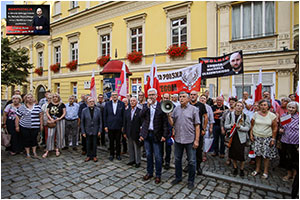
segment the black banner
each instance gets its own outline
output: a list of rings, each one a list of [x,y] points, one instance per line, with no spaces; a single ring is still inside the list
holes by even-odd
[[[6,8],[6,22],[7,20],[6,33],[8,35],[49,35],[50,25],[50,5],[7,5]]]
[[[243,73],[243,56],[242,51],[238,51],[219,57],[213,57],[199,58],[199,63],[203,64],[202,65],[202,73],[201,75],[202,79],[213,78],[225,76],[237,75]]]

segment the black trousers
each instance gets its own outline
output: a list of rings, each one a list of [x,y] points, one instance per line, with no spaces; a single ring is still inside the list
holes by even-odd
[[[122,140],[123,152],[126,153],[127,153],[127,141],[122,133]]]
[[[282,158],[284,166],[287,170],[289,170],[298,169],[298,165],[299,159],[297,149],[297,145],[293,144],[291,144],[281,143],[282,147],[281,151],[282,153]]]
[[[203,137],[200,132],[199,143],[199,145],[197,149],[196,150],[196,160],[197,166],[196,164],[196,169],[200,168],[200,165],[202,161],[203,157],[202,156],[203,150],[202,146],[203,148]]]
[[[114,156],[115,154],[115,149],[116,151],[116,156],[120,156],[121,150],[121,130],[109,130],[108,133],[110,144],[110,156]]]
[[[97,150],[96,152],[97,148],[97,135],[86,135],[86,139],[87,157],[91,157],[90,158],[96,157],[97,153],[96,154]]]
[[[294,179],[292,186],[292,190],[291,195],[292,199],[297,199],[297,195],[299,191],[299,168],[297,168],[297,173]]]
[[[106,141],[105,140],[105,136],[106,132],[103,130],[102,130],[101,134],[100,138],[101,136],[101,144],[102,146],[105,145]]]
[[[86,138],[82,136],[82,151],[88,152],[87,151],[87,149]]]

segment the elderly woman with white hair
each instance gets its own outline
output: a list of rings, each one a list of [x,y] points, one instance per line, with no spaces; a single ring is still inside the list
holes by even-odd
[[[22,139],[21,134],[17,133],[15,127],[15,122],[17,109],[21,106],[22,99],[20,95],[13,95],[12,98],[12,103],[7,105],[4,110],[3,117],[3,122],[2,127],[7,129],[8,132],[11,136],[11,146],[6,148],[6,150],[10,151],[10,155],[14,155],[21,152],[23,150]]]
[[[56,149],[55,147],[57,157],[61,155],[59,150],[65,147],[65,123],[66,107],[64,103],[62,103],[59,94],[55,93],[52,97],[52,102],[48,105],[46,113],[47,113],[48,119],[47,123],[48,129],[48,135],[47,142],[46,151],[43,156],[43,158],[47,158],[49,151],[55,150],[54,149],[55,145],[55,141],[54,140],[56,134]]]
[[[288,171],[287,175],[283,177],[283,181],[288,181],[288,180],[293,178],[296,174],[296,170],[298,167],[298,162],[299,162],[297,149],[299,144],[299,115],[298,110],[299,112],[299,106],[297,102],[294,101],[287,104],[288,113],[282,115],[281,120],[281,124],[283,124],[280,129],[280,133],[282,133],[281,141],[282,149],[282,155],[284,155],[283,159],[284,161],[285,167]],[[290,121],[289,123],[284,123],[287,122]]]

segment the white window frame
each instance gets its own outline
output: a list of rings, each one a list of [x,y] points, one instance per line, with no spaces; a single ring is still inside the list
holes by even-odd
[[[132,96],[138,98],[139,88],[140,87],[142,87],[142,78],[140,78],[136,77],[138,78],[133,78],[129,79],[132,81],[130,81],[131,85],[131,92]],[[134,85],[135,87],[136,85],[137,89],[136,94],[135,92],[134,94],[132,89]],[[134,80],[138,81],[136,82],[138,83],[133,83]]]
[[[254,36],[254,3],[252,0],[251,5],[251,34],[250,38],[257,38],[266,36],[265,31],[265,1],[262,1],[262,34],[258,36]],[[236,38],[233,38],[233,40],[236,40],[245,39],[243,35],[243,7],[244,3],[240,4],[240,37]],[[275,34],[276,30],[276,14],[275,3],[277,2],[274,2],[274,33],[272,34]],[[232,23],[232,18],[231,21]],[[246,39],[248,39],[247,37]]]
[[[72,9],[78,7],[78,1],[70,1],[70,8]]]
[[[100,40],[101,42],[100,46],[101,50],[100,49],[101,53],[101,56],[105,56],[108,55],[110,56],[111,52],[110,38],[110,34],[104,34],[100,36]],[[103,50],[103,44],[104,44],[106,45],[105,50],[105,55],[103,53],[104,48]],[[107,38],[109,38],[104,41],[103,38],[104,37],[106,36]]]
[[[60,94],[60,83],[55,83],[55,88],[57,93]]]
[[[43,51],[39,51],[41,52],[38,52],[38,67],[45,67],[43,66],[44,60]]]
[[[130,28],[130,46],[131,52],[135,51],[139,52],[139,37],[142,37],[142,47],[140,52],[143,52],[143,27],[141,26],[138,27]],[[135,49],[132,49],[132,41],[135,37],[136,41],[136,45]],[[134,35],[132,35],[132,32],[135,28],[136,30],[136,34]],[[142,33],[139,33],[139,29],[142,29]]]
[[[186,32],[188,27],[187,26],[187,16],[183,16],[178,18],[173,19],[172,18],[170,24],[172,25],[170,26],[171,30],[171,44],[174,45],[173,40],[173,30],[176,30],[177,28],[178,32],[178,46],[180,46],[182,42],[181,39],[181,29],[186,28]],[[179,22],[178,26],[174,26],[173,28],[173,21],[175,21],[178,20],[178,24]],[[185,17],[186,24],[182,25],[181,22],[182,20],[179,19],[184,19]],[[187,44],[187,39],[188,41],[187,37],[188,33],[187,31],[186,33],[186,39],[185,43]]]
[[[57,15],[61,13],[61,3],[62,2],[58,1],[54,3],[54,15]]]
[[[54,49],[54,64],[59,63],[61,64],[61,46],[55,46]]]
[[[77,99],[78,95],[78,84],[79,83],[75,82],[70,83],[72,84],[72,95],[76,96]],[[76,90],[76,94],[75,95],[74,90]]]
[[[79,58],[78,53],[78,43],[77,41],[75,42],[71,42],[70,45],[70,61],[77,60],[78,62],[78,56]],[[73,52],[74,54],[74,60],[73,57]]]

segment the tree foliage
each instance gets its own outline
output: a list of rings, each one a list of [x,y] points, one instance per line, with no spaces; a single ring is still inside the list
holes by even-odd
[[[28,82],[26,79],[29,74],[30,74],[29,69],[33,68],[33,65],[28,63],[29,59],[27,50],[24,48],[19,48],[15,50],[9,46],[9,40],[6,38],[2,38],[1,41],[1,84],[4,85],[8,86],[17,85],[21,85],[24,83]]]

